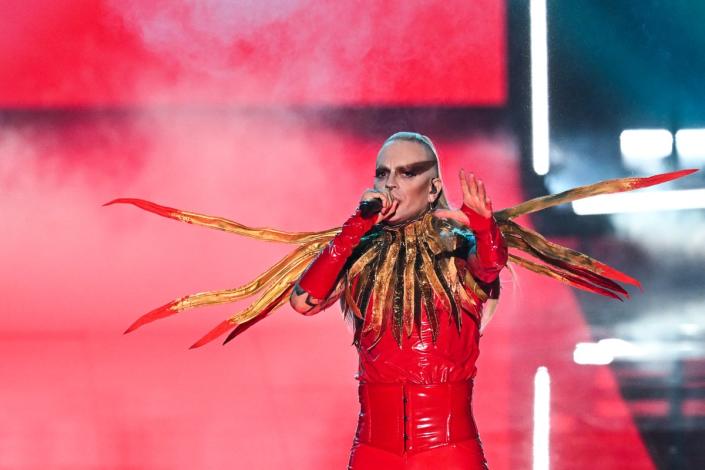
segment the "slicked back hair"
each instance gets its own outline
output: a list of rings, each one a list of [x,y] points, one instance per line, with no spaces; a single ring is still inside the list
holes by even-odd
[[[445,192],[440,167],[440,163],[436,149],[431,140],[426,136],[420,133],[405,131],[401,131],[392,135],[385,140],[381,148],[383,148],[390,143],[396,141],[405,141],[416,142],[422,145],[428,156],[435,161],[436,175],[441,181],[441,190],[432,207],[435,209],[438,208],[449,209],[449,205],[445,196]]]

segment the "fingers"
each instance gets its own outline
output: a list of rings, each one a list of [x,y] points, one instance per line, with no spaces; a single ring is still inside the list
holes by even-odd
[[[382,201],[383,207],[383,211],[389,210],[390,202],[388,195],[385,193],[377,191],[373,191],[373,198],[375,197],[381,199]]]
[[[461,187],[463,192],[464,199],[474,199],[478,197],[479,191],[478,181],[474,174],[467,175],[464,169],[461,169],[460,172]]]
[[[393,216],[397,209],[399,204],[399,200],[394,200],[393,202],[381,211],[377,220],[376,223],[379,223]]]
[[[470,197],[470,193],[464,169],[461,168],[460,173],[460,182],[464,198]]]
[[[484,208],[489,209],[491,204],[489,199],[486,193],[486,189],[483,182],[479,180],[478,187],[478,196]]]
[[[388,207],[388,209],[385,215],[391,217],[395,212],[398,207],[399,203],[399,201],[395,199]]]
[[[485,186],[483,182],[479,181],[478,185],[479,191],[479,196],[480,200],[482,203],[484,208],[491,212],[492,212],[492,208],[491,201],[488,195],[487,194]]]
[[[390,193],[376,190],[377,189],[369,189],[363,193],[361,201],[370,200],[376,198],[380,199],[382,202],[382,208],[375,223],[379,223],[392,217],[395,213],[399,205],[399,201],[391,197]]]
[[[391,211],[392,213],[393,206],[396,201],[391,199],[388,194],[384,193],[377,193],[382,196],[383,204],[383,208],[381,212],[381,213],[385,215],[390,214]]]
[[[376,198],[380,199],[382,202],[383,210],[388,209],[391,201],[388,194],[383,192],[378,191],[373,189],[369,189],[363,193],[362,198],[361,196],[361,201],[370,200]]]
[[[471,196],[475,199],[479,198],[478,194],[479,194],[478,180],[473,173],[471,173],[470,178],[470,184],[469,184]]]
[[[460,169],[461,186],[463,191],[463,198],[465,203],[471,206],[478,205],[487,209],[491,209],[491,202],[487,194],[486,188],[483,181],[475,177],[473,173],[466,175],[464,169]]]

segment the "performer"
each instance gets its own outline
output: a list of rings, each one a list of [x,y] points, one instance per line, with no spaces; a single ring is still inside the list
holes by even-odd
[[[348,289],[346,312],[355,316],[355,342],[360,358],[358,378],[361,410],[348,469],[395,469],[419,468],[476,469],[487,468],[471,409],[472,388],[480,332],[489,319],[481,326],[483,304],[492,287],[496,287],[499,273],[507,261],[507,246],[493,217],[491,203],[482,181],[461,171],[460,180],[463,191],[463,205],[459,211],[450,211],[445,199],[435,147],[427,137],[414,133],[400,132],[387,139],[378,155],[374,189],[364,192],[361,202],[381,200],[382,212],[365,216],[360,208],[344,224],[342,230],[321,253],[296,284],[290,301],[295,310],[308,316],[317,313]],[[475,282],[469,286],[458,286],[458,274],[471,276]],[[433,295],[431,283],[444,293],[441,297]],[[345,282],[337,282],[342,272]]]
[[[158,319],[201,306],[233,302],[262,293],[249,307],[225,320],[190,347],[199,347],[229,332],[224,345],[288,302],[300,313],[313,316],[340,298],[343,313],[354,323],[354,343],[359,354],[358,388],[361,409],[349,461],[349,469],[487,468],[471,408],[472,388],[480,336],[490,319],[500,291],[498,275],[507,261],[573,286],[620,300],[629,294],[618,282],[641,286],[637,280],[586,255],[546,240],[542,235],[511,220],[518,216],[593,195],[629,191],[682,177],[698,170],[683,170],[649,177],[608,180],[527,201],[495,213],[482,181],[461,171],[460,178],[464,202],[459,210],[452,210],[445,199],[437,152],[429,139],[421,134],[402,132],[389,137],[378,154],[374,188],[363,193],[360,205],[342,227],[318,232],[295,233],[265,228],[252,228],[228,219],[180,210],[133,198],[119,198],[105,204],[128,203],[166,217],[268,241],[296,244],[297,248],[251,282],[233,289],[198,293],[181,297],[157,308],[137,319],[124,333]]]

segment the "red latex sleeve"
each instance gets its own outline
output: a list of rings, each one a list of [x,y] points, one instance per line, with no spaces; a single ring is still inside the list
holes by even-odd
[[[352,253],[353,249],[358,245],[361,239],[374,225],[377,213],[368,218],[363,218],[359,208],[344,224],[340,233],[328,244],[311,264],[298,281],[298,285],[316,299],[323,300],[327,298],[336,283],[337,278],[345,263]]]
[[[469,217],[470,229],[474,232],[476,239],[476,250],[467,260],[473,275],[478,279],[486,283],[494,281],[498,276],[502,268],[506,265],[508,257],[508,252],[506,243],[499,228],[496,223],[494,217],[483,217],[467,206],[463,204],[460,210]]]

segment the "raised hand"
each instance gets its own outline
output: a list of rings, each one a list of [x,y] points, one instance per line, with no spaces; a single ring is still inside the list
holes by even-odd
[[[485,187],[483,182],[477,178],[472,173],[468,176],[462,168],[459,173],[460,183],[463,193],[463,205],[469,208],[483,218],[489,218],[492,214],[492,208],[491,201],[487,195]],[[467,215],[458,209],[454,210],[439,209],[433,212],[436,217],[450,218],[456,220],[470,227],[470,221]]]

